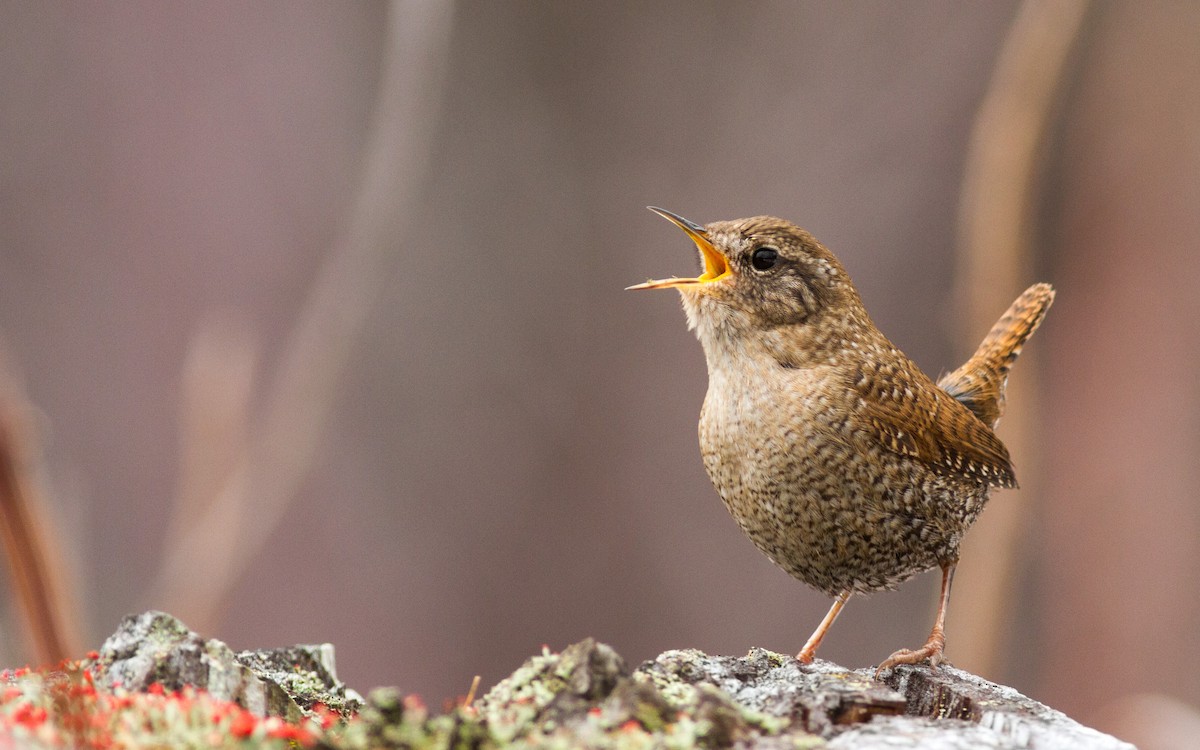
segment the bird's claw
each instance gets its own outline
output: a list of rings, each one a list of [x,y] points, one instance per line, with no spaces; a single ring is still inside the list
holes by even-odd
[[[883,671],[903,664],[914,665],[927,660],[932,668],[936,668],[943,660],[944,644],[944,637],[939,637],[935,635],[921,648],[916,650],[902,649],[895,652],[881,663],[875,671],[875,678],[879,679]]]

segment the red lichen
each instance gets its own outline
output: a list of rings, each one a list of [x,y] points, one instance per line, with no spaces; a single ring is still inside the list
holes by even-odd
[[[242,738],[246,738],[253,734],[258,722],[256,717],[252,714],[246,711],[242,710],[235,715],[234,719],[230,722],[229,729],[230,733],[235,737]]]
[[[144,692],[98,689],[90,661],[65,663],[55,670],[4,670],[0,679],[9,683],[0,690],[0,747],[61,748],[65,747],[104,750],[120,747],[141,746],[209,745],[218,747],[247,742],[272,749],[308,747],[338,723],[340,716],[320,705],[312,717],[292,724],[276,717],[260,718],[235,703],[219,700],[191,687],[168,692],[160,682],[150,685]]]

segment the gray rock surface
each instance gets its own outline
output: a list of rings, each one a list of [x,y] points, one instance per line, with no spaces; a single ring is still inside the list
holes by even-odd
[[[202,638],[168,613],[151,611],[127,616],[100,649],[96,665],[96,682],[109,689],[121,688],[132,691],[144,691],[156,683],[169,692],[189,686],[205,690],[216,698],[235,702],[259,716],[278,716],[293,721],[301,717],[318,701],[341,713],[353,712],[362,700],[335,677],[333,662],[333,647],[328,644],[236,653],[220,640]]]
[[[763,748],[928,748],[932,750],[956,750],[969,748],[1083,750],[1133,750],[1131,745],[1086,727],[1022,694],[945,665],[935,670],[923,666],[895,668],[876,681],[872,670],[850,671],[825,661],[803,666],[795,658],[755,648],[745,657],[710,656],[695,650],[668,651],[630,672],[612,648],[589,640],[572,645],[559,654],[544,653],[531,659],[477,702],[480,717],[499,740],[583,747],[623,745],[613,738],[631,727],[672,739],[672,746]]]
[[[1132,750],[1132,746],[1086,727],[1016,691],[951,667],[904,666],[888,671],[877,681],[872,670],[850,671],[825,661],[803,666],[795,658],[756,648],[743,657],[711,656],[695,650],[668,651],[633,670],[608,646],[588,638],[557,653],[546,651],[532,658],[475,702],[436,717],[392,691],[376,691],[360,716],[332,747],[461,747],[492,750],[504,747],[620,748],[758,748],[762,750],[817,748],[966,750],[975,748],[1013,750]],[[276,715],[294,721],[319,702],[348,717],[364,704],[336,678],[331,645],[235,653],[219,640],[201,638],[174,618],[158,611],[127,617],[100,650],[95,668],[98,685],[144,691],[156,683],[169,692],[191,686],[238,703],[258,715]]]

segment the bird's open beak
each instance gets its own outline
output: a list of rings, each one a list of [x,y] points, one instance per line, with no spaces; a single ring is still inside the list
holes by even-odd
[[[647,207],[652,211],[662,216],[683,230],[692,240],[700,250],[705,270],[698,278],[681,278],[675,277],[658,280],[653,280],[627,287],[627,290],[657,289],[706,284],[724,279],[732,274],[726,257],[709,242],[706,230],[701,226],[687,219],[658,207]]]

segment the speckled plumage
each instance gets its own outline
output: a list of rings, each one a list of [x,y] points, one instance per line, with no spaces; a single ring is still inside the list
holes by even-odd
[[[679,288],[689,325],[703,344],[710,382],[701,413],[699,436],[705,468],[729,512],[760,550],[791,575],[839,600],[806,649],[808,658],[849,595],[893,588],[914,575],[939,565],[946,573],[944,596],[963,536],[977,518],[992,488],[1017,485],[1007,451],[992,429],[1002,410],[1004,382],[1020,347],[1040,322],[1054,295],[1048,284],[1031,287],[1000,321],[969,362],[936,385],[882,334],[871,321],[847,273],[834,256],[808,233],[785,220],[764,216],[699,226],[661,210],[701,247],[706,273],[697,279],[668,279],[639,286]],[[752,260],[762,247],[778,253],[768,269],[757,268]]]

